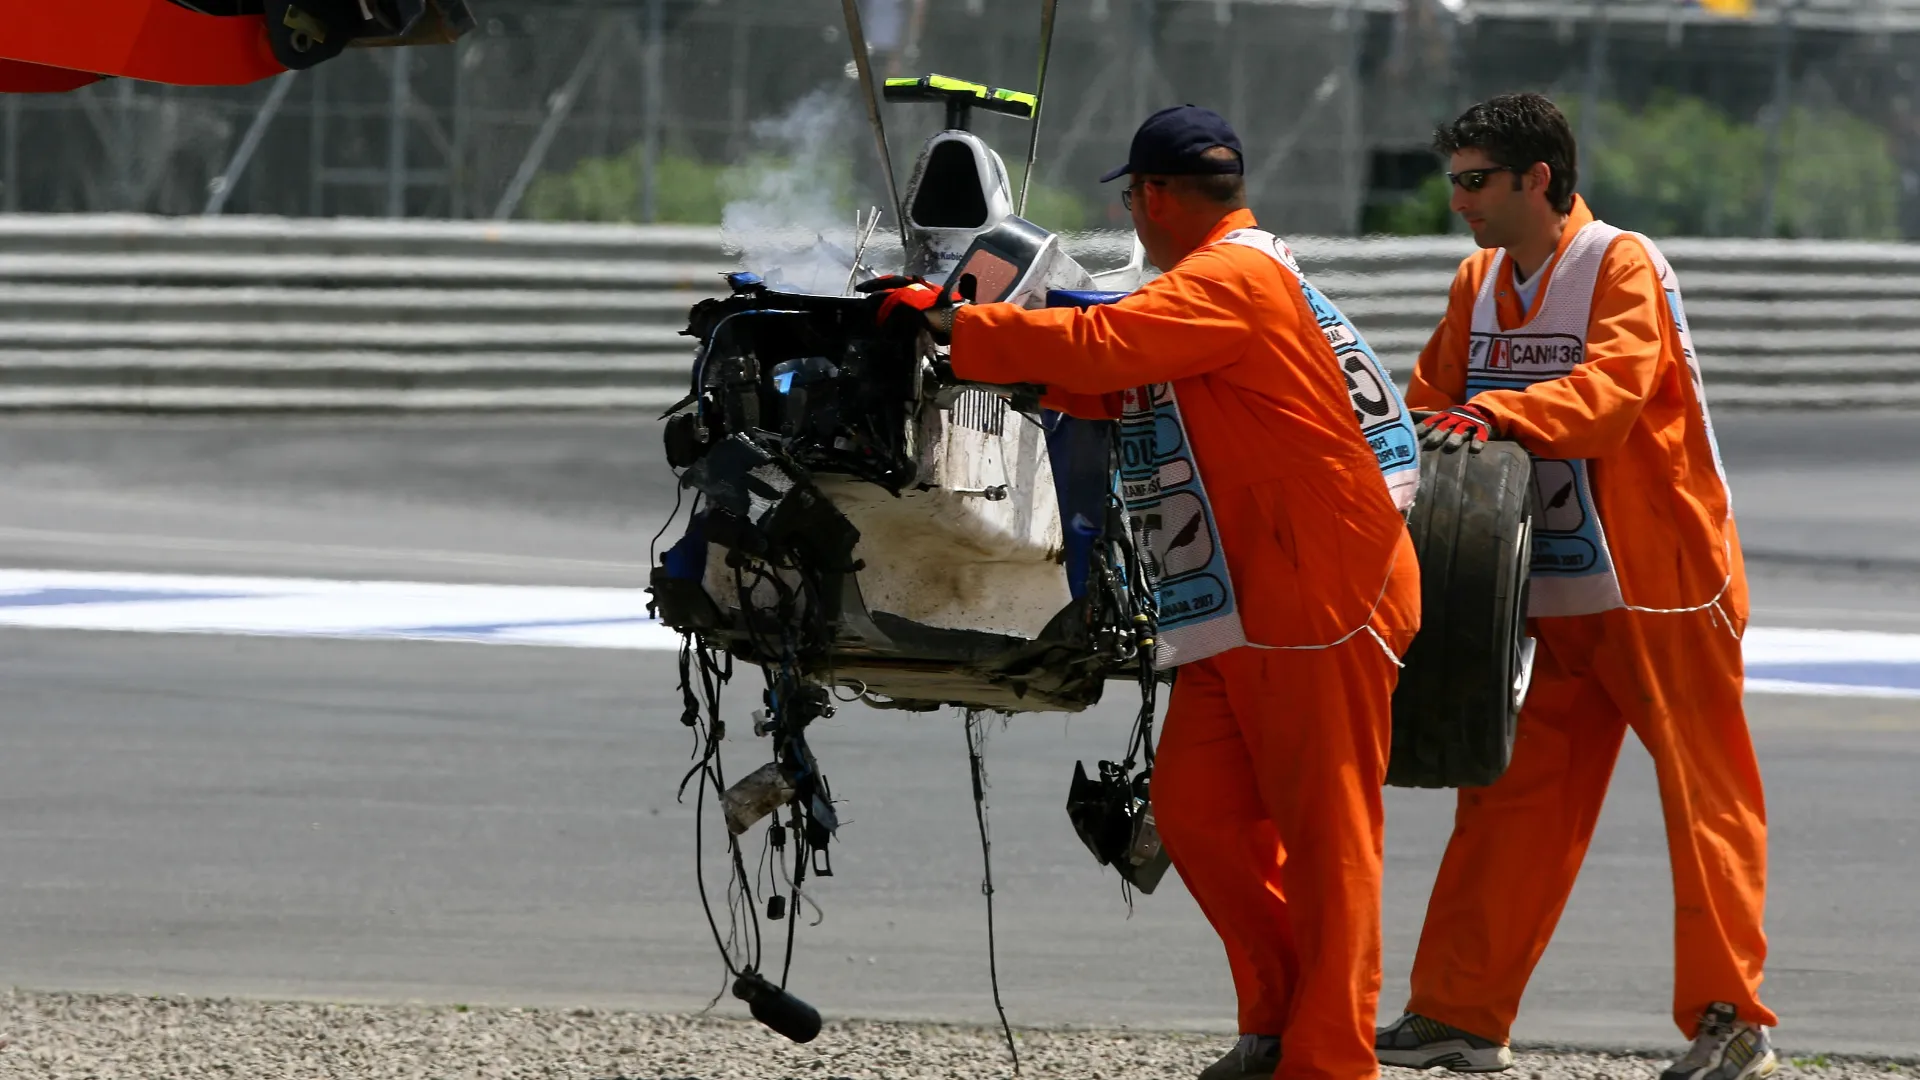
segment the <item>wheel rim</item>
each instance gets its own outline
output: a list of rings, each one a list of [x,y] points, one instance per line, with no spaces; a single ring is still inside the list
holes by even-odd
[[[1518,669],[1513,685],[1512,712],[1516,715],[1521,711],[1530,687],[1534,664],[1537,642],[1532,636],[1525,636],[1517,651],[1517,663]]]
[[[1525,632],[1525,622],[1530,594],[1529,570],[1531,558],[1531,543],[1532,523],[1530,518],[1522,524],[1516,546],[1522,557],[1516,561],[1516,575],[1519,579],[1517,588],[1520,626],[1515,636],[1511,661],[1512,668],[1510,716],[1516,717],[1523,705],[1530,687],[1537,646],[1536,640]]]

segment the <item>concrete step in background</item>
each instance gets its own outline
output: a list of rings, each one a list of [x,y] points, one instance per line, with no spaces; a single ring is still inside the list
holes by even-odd
[[[0,408],[655,408],[683,397],[695,343],[678,334],[693,303],[724,290],[721,274],[742,264],[713,228],[248,218],[168,219],[125,215],[0,215]],[[1920,404],[1920,245],[1675,239],[1661,245],[1678,270],[1714,406]],[[1308,277],[1340,305],[1402,381],[1441,315],[1454,270],[1473,247],[1464,237],[1297,240],[1294,245]],[[1064,238],[1068,249],[1097,269],[1122,263],[1132,248],[1128,233],[1085,233]],[[853,246],[852,236],[796,233],[763,247]],[[890,265],[899,244],[881,237],[868,252],[873,265]]]

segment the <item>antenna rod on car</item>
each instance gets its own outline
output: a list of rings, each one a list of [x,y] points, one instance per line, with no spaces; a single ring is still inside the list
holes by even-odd
[[[1032,183],[1037,154],[1040,131],[1041,109],[1044,99],[1047,72],[1058,0],[1041,0],[1041,30],[1039,63],[1026,166],[1015,211],[1016,215],[1024,217],[1028,196]]]
[[[907,224],[901,205],[880,109],[880,102],[870,63],[857,0],[841,0],[857,73],[866,102],[869,120],[874,134],[887,188],[904,248],[909,244]]]

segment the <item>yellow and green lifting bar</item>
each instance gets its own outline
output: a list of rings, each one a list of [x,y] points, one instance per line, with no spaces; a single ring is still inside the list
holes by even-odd
[[[968,131],[971,109],[976,108],[1020,118],[1032,118],[1038,105],[1037,95],[999,88],[942,75],[935,74],[922,77],[886,78],[883,91],[885,99],[891,102],[942,102],[947,107],[946,128]]]

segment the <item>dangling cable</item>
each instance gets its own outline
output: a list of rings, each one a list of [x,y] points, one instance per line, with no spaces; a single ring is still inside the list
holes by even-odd
[[[994,1003],[1016,1075],[1020,1074],[1020,1059],[1001,998],[997,972],[997,949],[994,918],[994,890],[991,866],[991,844],[987,822],[985,800],[984,753],[985,731],[980,710],[969,709],[965,713],[965,727],[968,746],[975,814],[981,842],[984,872],[982,890],[986,903],[990,977]]]
[[[1153,729],[1157,705],[1160,674],[1158,668],[1158,599],[1155,576],[1138,545],[1128,545],[1121,554],[1123,569],[1131,596],[1133,611],[1129,613],[1137,645],[1137,677],[1141,699],[1126,755],[1121,766],[1121,776],[1130,780],[1137,761],[1144,764],[1144,775],[1150,784],[1155,762],[1155,750]],[[1120,874],[1121,892],[1129,920],[1135,915],[1134,888],[1125,874]]]
[[[670,514],[649,542],[649,567],[657,566],[659,562],[657,548],[658,543],[677,518],[682,505],[685,488],[676,481],[675,490],[675,503]],[[697,495],[692,513],[697,513],[699,501]]]
[[[729,978],[759,968],[763,948],[758,913],[754,906],[752,883],[738,838],[727,832],[730,874],[727,892],[729,927],[725,934],[720,930],[705,882],[704,849],[704,822],[709,787],[716,798],[727,789],[719,750],[726,728],[719,715],[720,687],[731,678],[731,657],[724,668],[690,636],[683,641],[682,664],[683,721],[695,729],[697,740],[694,764],[682,780],[676,797],[683,800],[686,787],[697,780],[695,810],[695,877],[703,911]],[[697,669],[699,692],[696,696],[690,684]],[[743,936],[741,924],[744,908],[748,933]],[[734,963],[735,950],[745,953],[740,964]]]
[[[1142,648],[1139,660],[1139,683],[1141,691],[1141,703],[1130,738],[1126,755],[1120,767],[1121,775],[1130,780],[1135,764],[1143,761],[1145,768],[1144,776],[1151,778],[1155,757],[1153,726],[1157,706],[1158,674],[1154,664],[1152,645]],[[1127,909],[1127,918],[1132,919],[1134,912],[1134,888],[1125,874],[1120,874],[1120,882],[1122,899]]]
[[[803,846],[794,853],[795,870],[789,872],[783,859],[775,861],[782,874],[782,880],[795,900],[791,910],[797,915],[801,903],[813,910],[815,917],[808,925],[819,926],[824,922],[824,910],[803,888],[806,867],[810,852],[806,847],[803,834],[798,842]],[[793,830],[801,830],[799,810],[795,806]],[[790,934],[787,964],[791,964],[791,938]]]

